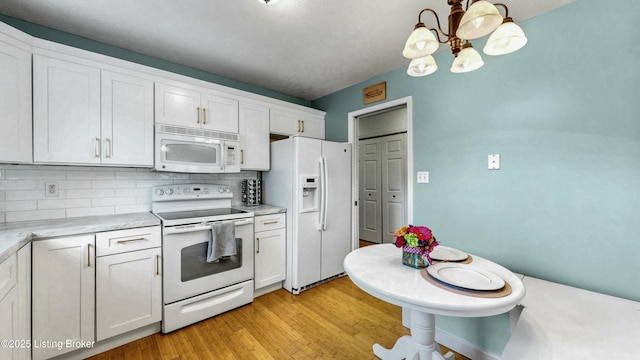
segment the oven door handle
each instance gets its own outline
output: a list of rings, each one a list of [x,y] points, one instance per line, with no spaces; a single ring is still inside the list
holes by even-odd
[[[164,234],[168,235],[186,233],[202,231],[207,231],[211,230],[211,226],[214,222],[206,224],[190,227],[174,227],[176,228],[169,227],[164,229]],[[249,219],[245,219],[234,221],[234,226],[239,226],[253,224],[254,220],[251,218]]]

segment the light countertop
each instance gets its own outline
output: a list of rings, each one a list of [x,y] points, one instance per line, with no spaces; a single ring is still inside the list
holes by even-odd
[[[22,247],[32,241],[61,236],[68,236],[80,234],[101,232],[108,231],[131,228],[160,225],[160,220],[150,212],[126,214],[96,216],[48,220],[28,221],[0,224],[0,262],[4,261]]]
[[[247,205],[241,204],[237,205],[231,206],[237,209],[246,211],[253,212],[255,216],[268,215],[280,213],[286,213],[286,208],[279,207],[266,204],[254,205],[249,206]]]

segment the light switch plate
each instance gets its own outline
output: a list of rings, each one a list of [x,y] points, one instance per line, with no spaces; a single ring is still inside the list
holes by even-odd
[[[492,154],[488,155],[488,169],[491,170],[496,170],[500,169],[500,155],[498,154]]]
[[[421,171],[417,172],[417,183],[429,183],[429,172],[427,171]]]

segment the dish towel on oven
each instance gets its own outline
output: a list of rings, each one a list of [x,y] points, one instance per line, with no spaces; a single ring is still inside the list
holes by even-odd
[[[233,221],[226,221],[222,222],[217,222],[212,225],[211,230],[211,235],[208,243],[207,254],[207,262],[215,262],[220,261],[222,258],[238,254],[237,253],[235,238],[235,225]]]

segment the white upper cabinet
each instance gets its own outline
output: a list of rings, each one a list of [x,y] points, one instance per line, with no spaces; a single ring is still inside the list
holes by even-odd
[[[149,80],[107,71],[102,71],[101,75],[102,99],[101,109],[102,159],[102,164],[120,164],[146,166],[153,166],[154,148],[153,82]]]
[[[157,83],[155,83],[155,122],[159,123],[184,127],[199,128],[236,134],[240,131],[238,117],[239,113],[237,100],[190,88]]]
[[[240,155],[241,157],[240,162],[241,170],[251,170],[268,171],[270,167],[269,117],[269,106],[242,102],[241,101],[239,118],[240,122]]]
[[[325,135],[325,128],[324,117],[301,111],[279,108],[272,108],[271,110],[270,129],[271,133],[282,135],[300,135],[313,138],[324,139]]]
[[[45,162],[100,164],[101,151],[100,116],[100,69],[50,58],[34,54],[33,60],[34,112],[34,162]]]
[[[26,45],[19,46],[11,39],[0,33],[0,162],[6,162],[27,163],[32,162],[32,112],[31,89],[31,54],[30,47]]]
[[[34,108],[34,161],[46,163],[77,164],[95,164],[137,166],[153,166],[153,83],[149,80],[102,70],[94,67],[35,54],[33,58]]]

